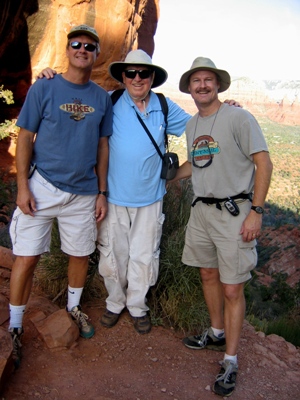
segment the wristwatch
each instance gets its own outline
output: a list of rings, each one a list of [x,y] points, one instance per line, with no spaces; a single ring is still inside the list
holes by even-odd
[[[107,191],[98,191],[98,195],[105,195],[103,196],[107,197],[108,193]]]
[[[251,209],[255,211],[255,212],[259,214],[263,214],[264,213],[264,209],[262,207],[258,206],[251,206]]]

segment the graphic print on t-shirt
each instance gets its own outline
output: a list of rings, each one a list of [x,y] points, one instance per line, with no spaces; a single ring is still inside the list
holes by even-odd
[[[79,121],[85,118],[85,115],[94,112],[95,110],[94,108],[85,104],[82,104],[82,100],[80,99],[75,98],[72,103],[61,104],[60,109],[66,112],[71,114],[70,118],[76,121]]]
[[[220,149],[219,144],[218,142],[214,141],[213,137],[208,135],[204,135],[197,137],[194,141],[191,150],[191,157],[195,166],[203,167],[203,163],[207,162],[207,160],[212,160],[214,156],[215,155],[220,153]]]

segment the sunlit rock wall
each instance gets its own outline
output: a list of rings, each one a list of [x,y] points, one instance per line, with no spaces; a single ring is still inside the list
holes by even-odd
[[[100,40],[101,53],[95,65],[92,79],[108,90],[116,87],[116,83],[107,75],[108,65],[113,61],[122,60],[130,50],[140,48],[146,51],[149,55],[153,55],[154,49],[154,37],[159,15],[159,0],[19,0],[1,0],[0,19],[0,85],[4,84],[5,88],[13,91],[16,103],[14,108],[0,104],[0,121],[14,116],[22,105],[28,89],[37,72],[47,66],[54,68],[61,72],[67,68],[67,61],[65,55],[66,35],[72,26],[84,23],[95,27],[99,34]]]

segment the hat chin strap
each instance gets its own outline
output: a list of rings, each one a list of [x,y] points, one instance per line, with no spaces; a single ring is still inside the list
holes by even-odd
[[[145,102],[147,98],[149,95],[149,93],[151,89],[150,88],[149,92],[147,92],[146,96],[142,97],[135,97],[130,94],[129,95],[135,103],[136,100],[137,101]]]

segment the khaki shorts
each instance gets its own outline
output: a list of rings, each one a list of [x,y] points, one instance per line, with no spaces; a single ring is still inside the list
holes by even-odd
[[[239,232],[243,222],[250,210],[251,204],[248,200],[239,203],[240,214],[234,218],[223,205],[221,210],[217,209],[215,204],[209,205],[199,202],[195,206],[191,208],[190,218],[186,229],[185,244],[182,257],[182,262],[187,265],[196,267],[209,268],[218,268],[221,282],[228,284],[236,284],[244,282],[250,279],[251,275],[250,271],[254,269],[257,263],[256,240],[248,242],[244,242]]]
[[[50,250],[51,233],[53,220],[57,218],[59,229],[61,244],[61,249],[66,253],[73,256],[85,256],[90,254],[94,251],[97,233],[95,214],[95,209],[96,195],[77,195],[65,192],[55,187],[47,181],[36,171],[29,181],[30,188],[35,198],[37,209],[33,217],[25,214],[17,207],[13,215],[10,228],[10,234],[13,246],[13,251],[15,255],[24,256],[30,256],[39,255]]]

